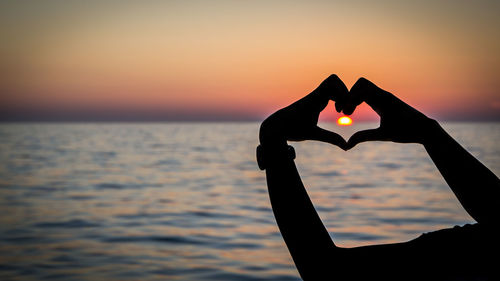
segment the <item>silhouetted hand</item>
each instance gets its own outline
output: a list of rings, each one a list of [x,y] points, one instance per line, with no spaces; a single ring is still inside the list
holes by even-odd
[[[283,144],[288,140],[293,141],[316,140],[330,143],[345,149],[346,141],[339,135],[321,128],[317,126],[318,118],[320,113],[327,105],[329,100],[338,101],[342,101],[346,98],[348,91],[343,82],[335,75],[331,75],[318,86],[313,92],[289,106],[279,110],[267,118],[261,125],[259,138],[261,143],[265,145]],[[336,105],[337,112],[340,112],[341,108]]]
[[[347,149],[350,149],[359,143],[367,141],[390,141],[404,143],[419,143],[423,144],[428,140],[435,128],[439,126],[435,120],[431,119],[399,99],[390,93],[381,89],[365,78],[360,78],[352,87],[348,96],[344,102],[340,106],[343,112],[348,115],[352,114],[356,107],[364,101],[380,116],[380,124],[379,128],[360,131],[351,136],[347,143]]]

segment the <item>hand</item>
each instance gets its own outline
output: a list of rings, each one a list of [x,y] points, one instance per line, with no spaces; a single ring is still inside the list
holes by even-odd
[[[343,102],[347,96],[348,90],[342,81],[335,75],[331,75],[318,86],[313,92],[289,106],[279,110],[266,119],[262,124],[260,130],[260,142],[264,145],[269,145],[282,144],[289,140],[293,141],[316,140],[330,143],[345,149],[346,143],[344,139],[339,135],[321,128],[317,126],[318,118],[320,113],[327,105],[330,100]],[[336,108],[339,113],[342,108],[338,107],[341,103],[336,104]]]
[[[352,87],[348,96],[343,103],[338,106],[342,108],[344,114],[351,115],[356,107],[364,101],[380,116],[380,124],[379,128],[356,132],[347,142],[347,149],[350,149],[359,143],[367,141],[390,141],[404,143],[419,143],[423,144],[428,140],[435,128],[439,126],[435,120],[431,119],[399,99],[390,93],[381,89],[365,78],[360,78]]]

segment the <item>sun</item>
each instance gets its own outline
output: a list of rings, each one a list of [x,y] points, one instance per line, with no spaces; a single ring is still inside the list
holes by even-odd
[[[351,125],[353,121],[352,120],[350,117],[346,116],[342,116],[337,120],[337,124],[343,126],[347,126]]]

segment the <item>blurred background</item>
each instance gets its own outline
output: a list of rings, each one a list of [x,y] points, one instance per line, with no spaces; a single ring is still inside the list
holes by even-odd
[[[264,173],[257,168],[255,157],[259,124],[268,115],[307,94],[333,72],[350,88],[359,77],[366,77],[441,123],[448,132],[496,174],[500,175],[500,97],[499,90],[500,56],[500,3],[492,1],[233,1],[1,1],[0,11],[0,213],[0,280],[300,280],[275,222],[269,202]],[[320,215],[337,245],[348,247],[406,241],[430,231],[473,222],[456,199],[420,145],[365,142],[347,153],[326,143],[295,143],[297,166]],[[347,138],[358,130],[377,127],[379,117],[363,104],[353,115],[353,126],[336,126],[337,114],[331,104],[321,115],[322,126]]]

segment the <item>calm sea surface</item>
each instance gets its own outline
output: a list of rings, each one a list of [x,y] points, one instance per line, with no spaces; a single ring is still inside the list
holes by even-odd
[[[0,124],[0,280],[300,280],[278,230],[270,207],[264,173],[258,170],[255,160],[255,148],[258,142],[258,123],[214,123],[48,124],[25,123],[21,124]],[[453,195],[422,147],[415,144],[363,143],[348,153],[324,143],[307,142],[293,144],[297,153],[296,163],[316,207],[336,244],[347,247],[410,240],[425,232],[472,222]],[[465,148],[478,158],[496,174],[500,176],[500,123],[451,123],[443,125]],[[361,127],[377,127],[374,123],[344,128],[324,125],[347,137]]]

